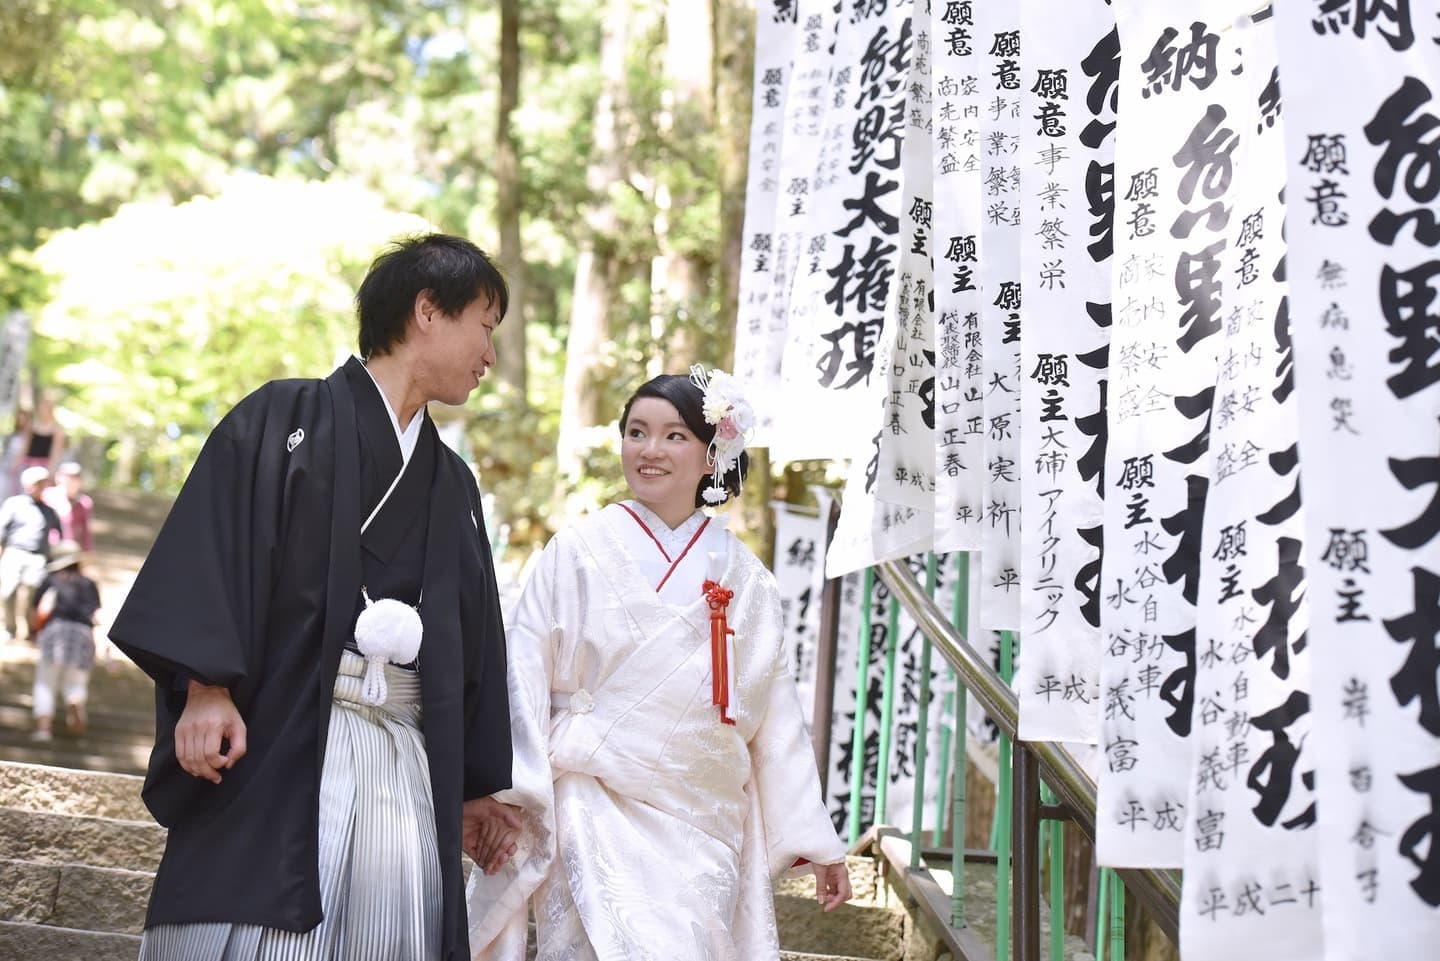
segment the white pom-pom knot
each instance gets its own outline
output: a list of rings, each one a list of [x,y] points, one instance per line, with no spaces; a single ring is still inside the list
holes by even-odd
[[[366,594],[366,606],[357,619],[355,630],[355,639],[360,652],[368,662],[363,682],[361,698],[366,704],[379,705],[385,702],[388,693],[384,675],[384,663],[405,664],[413,662],[418,654],[423,634],[423,626],[419,613],[415,608],[394,599],[384,598],[372,602]]]

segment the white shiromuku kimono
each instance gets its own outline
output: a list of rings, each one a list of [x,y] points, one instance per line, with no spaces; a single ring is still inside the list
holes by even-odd
[[[513,788],[496,796],[523,809],[525,825],[515,858],[493,878],[474,870],[467,893],[474,957],[515,961],[525,958],[528,900],[533,900],[540,960],[762,961],[779,958],[771,880],[802,858],[818,863],[840,862],[846,853],[822,804],[813,754],[784,651],[781,606],[772,574],[715,518],[684,551],[705,519],[698,511],[675,532],[634,501],[608,507],[553,537],[530,577],[507,635],[514,755]],[[718,573],[721,586],[734,592],[726,615],[734,636],[728,725],[712,703],[710,614],[702,582]],[[626,508],[645,520],[651,535]]]

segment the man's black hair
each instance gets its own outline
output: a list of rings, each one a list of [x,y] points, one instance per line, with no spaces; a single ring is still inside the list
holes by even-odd
[[[453,317],[482,296],[498,307],[501,319],[508,309],[509,291],[505,280],[489,256],[468,240],[450,235],[433,233],[397,239],[374,260],[355,297],[359,322],[359,346],[361,358],[386,354],[404,340],[405,326],[418,294],[425,290],[442,312]]]

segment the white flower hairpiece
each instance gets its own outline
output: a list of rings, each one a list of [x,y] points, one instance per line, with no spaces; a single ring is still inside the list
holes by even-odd
[[[717,429],[707,451],[707,465],[712,468],[712,483],[703,493],[704,500],[711,504],[720,504],[728,497],[723,476],[737,465],[754,426],[754,414],[738,379],[722,370],[712,369],[707,373],[702,365],[696,364],[690,368],[690,379],[702,392],[702,407],[705,421]]]

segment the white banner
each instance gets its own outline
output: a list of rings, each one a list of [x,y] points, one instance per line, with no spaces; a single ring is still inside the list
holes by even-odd
[[[1104,453],[1104,376],[1109,337],[1113,202],[1115,101],[1119,75],[1119,41],[1113,15],[1104,0],[1039,0],[1022,6],[1022,33],[1027,42],[1021,113],[1028,125],[1020,154],[1023,172],[1021,260],[1024,283],[1020,457],[1022,531],[1021,624],[1027,656],[1016,675],[1021,739],[1096,742],[1099,725],[1099,571],[1103,508],[1100,474]]]
[[[807,224],[809,240],[793,267],[794,285],[789,303],[788,338],[782,362],[783,419],[777,420],[771,446],[779,460],[851,456],[855,446],[855,424],[870,424],[885,382],[883,365],[876,364],[898,259],[901,204],[900,153],[905,133],[906,82],[912,57],[911,0],[844,7],[835,38],[835,63],[827,93],[829,105],[821,132],[820,161],[811,185]]]
[[[873,492],[878,468],[880,433],[878,429],[870,438],[868,457],[863,454],[851,460],[843,493],[841,513],[834,536],[826,557],[826,577],[835,577],[870,566],[878,562],[928,550],[933,539],[933,516],[930,512],[902,505],[888,504],[877,499]],[[878,403],[870,419],[872,423],[879,417]]]
[[[1319,742],[1311,737],[1311,673],[1297,454],[1299,426],[1285,284],[1283,239],[1285,163],[1279,78],[1273,18],[1254,24],[1242,19],[1224,40],[1239,56],[1241,91],[1225,104],[1217,139],[1237,141],[1230,158],[1233,188],[1220,230],[1229,242],[1222,254],[1223,316],[1208,452],[1211,482],[1205,506],[1196,630],[1195,671],[1181,925],[1181,954],[1192,961],[1231,961],[1242,956],[1277,961],[1310,961],[1322,955],[1314,778]]]
[[[777,396],[785,330],[783,322],[777,326],[769,304],[775,283],[775,231],[787,110],[787,90],[797,34],[797,12],[795,0],[759,0],[757,6],[754,87],[739,291],[735,333],[734,373],[744,382],[757,415],[755,444],[763,445],[777,406]]]
[[[816,515],[799,512],[782,503],[775,503],[775,554],[772,567],[776,580],[784,616],[786,646],[807,724],[812,723],[816,669],[816,651],[820,621],[821,596],[824,588],[824,561],[827,514]]]
[[[1209,482],[1206,443],[1222,314],[1221,254],[1226,246],[1236,132],[1225,124],[1225,107],[1243,97],[1235,45],[1220,38],[1247,4],[1214,0],[1177,9],[1137,0],[1115,3],[1121,43],[1120,123],[1115,156],[1115,241],[1109,374],[1102,575],[1102,763],[1097,816],[1097,858],[1102,864],[1124,867],[1180,867],[1190,758],[1188,741],[1195,698],[1195,620],[1204,501]]]
[[[1315,760],[1327,959],[1432,957],[1440,940],[1440,656],[1440,369],[1440,329],[1437,201],[1440,197],[1440,4],[1424,2],[1277,5],[1289,171],[1287,228],[1306,529],[1305,561],[1312,615],[1314,737],[1322,747]]]
[[[789,305],[795,276],[809,238],[811,194],[822,180],[817,162],[825,119],[833,101],[832,84],[833,47],[838,19],[832,4],[819,0],[800,0],[791,34],[780,140],[781,152],[773,189],[768,242],[758,228],[753,234],[748,225],[752,206],[747,192],[747,225],[742,262],[741,318],[737,322],[737,368],[742,367],[756,376],[762,395],[773,398],[767,407],[756,406],[757,423],[753,445],[768,446],[774,434],[776,417],[787,409],[780,391],[783,353],[788,340]],[[762,38],[757,36],[757,77],[763,86],[766,76],[759,68]],[[752,141],[752,169],[747,190],[754,190],[754,147]],[[762,311],[759,325],[756,321],[756,309]],[[759,301],[758,307],[750,302],[752,295]],[[777,26],[770,33],[785,32]]]
[[[982,2],[976,9],[977,50],[984,50],[980,60],[981,200],[980,263],[982,364],[985,468],[982,477],[983,520],[981,554],[980,615],[985,626],[1000,629],[1020,629],[1020,397],[1021,389],[1020,354],[1021,300],[1020,247],[1022,195],[1021,143],[1029,123],[1021,117],[1021,41],[1019,4]]]
[[[893,336],[891,362],[886,371],[885,419],[881,439],[877,497],[885,502],[917,508],[929,514],[935,510],[935,345],[932,294],[933,175],[931,168],[931,50],[929,0],[918,0],[914,9],[912,54],[906,106],[906,132],[901,155],[903,194],[898,275],[893,308],[896,322],[886,331]]]
[[[935,408],[936,462],[935,541],[936,551],[972,550],[980,547],[984,461],[983,384],[979,276],[980,174],[980,57],[975,51],[974,4],[968,0],[947,0],[932,5],[932,155],[934,175],[933,244],[936,357]]]

